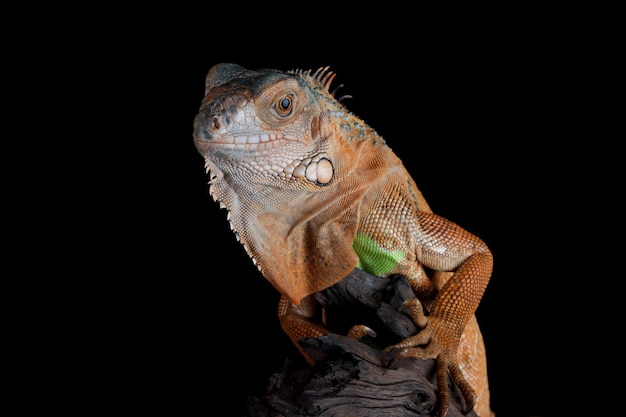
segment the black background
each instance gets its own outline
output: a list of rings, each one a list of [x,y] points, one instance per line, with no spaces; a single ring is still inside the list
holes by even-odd
[[[98,125],[108,135],[107,146],[117,158],[100,167],[107,179],[92,179],[93,193],[104,187],[116,196],[115,202],[98,194],[105,212],[101,236],[115,236],[107,244],[106,261],[97,265],[111,277],[101,283],[107,308],[96,330],[105,332],[106,358],[119,378],[115,396],[135,400],[136,407],[171,411],[173,415],[212,414],[242,416],[247,396],[258,395],[287,359],[298,360],[298,354],[280,329],[276,314],[278,294],[254,267],[229,229],[225,211],[209,198],[202,158],[192,143],[193,120],[204,94],[204,78],[211,65],[229,61],[249,68],[314,69],[328,65],[337,75],[335,85],[344,84],[339,94],[351,94],[345,105],[380,133],[405,164],[434,210],[482,238],[494,252],[494,274],[476,314],[486,343],[493,409],[499,417],[559,416],[565,402],[556,386],[570,381],[563,349],[576,320],[562,304],[569,301],[563,288],[577,273],[565,267],[578,252],[567,211],[581,203],[579,165],[566,156],[573,146],[564,127],[575,123],[564,112],[575,94],[570,88],[576,59],[570,53],[577,41],[540,18],[516,20],[506,13],[498,19],[469,20],[439,16],[436,25],[423,15],[417,22],[404,15],[358,17],[318,5],[320,16],[307,24],[297,16],[270,15],[261,19],[249,10],[242,22],[239,10],[206,10],[168,17],[166,9],[156,18],[140,15],[124,23],[124,31],[134,32],[89,67],[101,67],[115,82],[102,75],[100,81],[114,92],[115,102],[97,115]],[[106,31],[112,37],[118,28],[111,24]],[[113,173],[123,178],[112,182]]]

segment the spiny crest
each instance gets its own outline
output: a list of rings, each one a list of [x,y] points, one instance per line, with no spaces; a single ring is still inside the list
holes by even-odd
[[[231,212],[228,208],[225,203],[219,200],[215,193],[214,185],[217,181],[217,175],[211,170],[207,161],[205,164],[205,168],[206,172],[209,177],[209,183],[208,181],[209,188],[208,190],[209,194],[213,200],[219,203],[219,207],[226,210],[226,219],[229,223],[230,229],[234,234],[237,241],[241,243],[249,257],[250,257],[253,263],[262,274],[264,272],[261,266],[250,250],[248,246],[241,238],[239,232],[235,231],[235,227],[232,220]]]
[[[340,102],[347,98],[352,98],[352,95],[344,95],[338,98],[336,97],[336,93],[338,89],[344,86],[344,84],[340,84],[331,91],[329,89],[333,81],[337,74],[332,71],[329,71],[330,65],[325,67],[321,67],[316,70],[313,74],[311,69],[307,70],[297,69],[286,71],[289,73],[308,76],[309,77],[316,82],[317,85],[322,89],[326,91]]]

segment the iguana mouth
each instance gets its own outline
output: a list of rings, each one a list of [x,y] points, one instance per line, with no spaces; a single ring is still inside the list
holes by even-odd
[[[219,155],[229,151],[236,152],[248,152],[256,154],[273,150],[282,146],[290,141],[296,141],[298,138],[285,135],[278,135],[275,133],[265,133],[261,134],[251,134],[229,135],[224,135],[212,140],[208,140],[196,137],[194,141],[197,148],[202,154],[211,153]]]

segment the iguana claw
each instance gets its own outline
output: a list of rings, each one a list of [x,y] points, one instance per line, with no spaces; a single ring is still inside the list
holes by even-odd
[[[375,331],[368,327],[364,325],[354,325],[349,331],[347,335],[347,337],[358,340],[367,335],[372,337],[376,337],[376,335]]]

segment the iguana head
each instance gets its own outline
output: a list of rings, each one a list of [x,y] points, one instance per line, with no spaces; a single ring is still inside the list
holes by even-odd
[[[358,260],[351,246],[357,228],[360,202],[365,190],[383,164],[375,158],[362,156],[372,147],[383,147],[385,142],[374,131],[346,109],[328,89],[335,75],[326,68],[313,72],[307,71],[249,70],[234,64],[218,64],[210,69],[206,78],[205,96],[194,122],[194,143],[204,159],[209,179],[209,194],[229,211],[228,218],[237,237],[265,277],[282,293],[298,305],[302,298],[336,283],[354,268]]]

